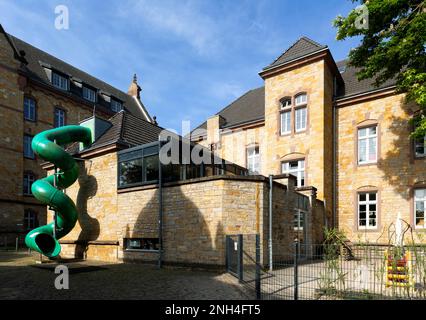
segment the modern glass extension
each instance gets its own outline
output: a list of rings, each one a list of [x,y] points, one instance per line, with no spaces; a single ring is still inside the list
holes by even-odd
[[[118,188],[127,188],[158,183],[159,179],[159,141],[147,144],[138,146],[118,152]],[[179,164],[164,164],[161,166],[162,178],[162,182],[174,182],[187,180],[196,178],[213,176],[218,175],[237,175],[246,176],[249,174],[247,169],[214,156],[210,150],[199,145],[193,144],[190,145],[190,153],[196,145],[200,151],[199,153],[201,159],[208,159],[211,161],[203,161],[199,164],[195,164],[192,160],[187,160],[188,156],[183,155],[182,148],[182,140],[179,144]]]

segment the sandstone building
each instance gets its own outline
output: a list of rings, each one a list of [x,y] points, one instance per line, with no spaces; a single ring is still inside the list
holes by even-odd
[[[264,81],[264,86],[249,91],[225,108],[214,115],[192,132],[192,139],[212,149],[223,158],[266,176],[289,173],[297,177],[298,191],[310,186],[317,188],[319,197],[325,204],[329,226],[338,226],[352,241],[388,242],[388,229],[396,220],[398,213],[412,228],[415,240],[420,241],[425,227],[424,212],[426,196],[426,165],[425,140],[413,141],[409,137],[413,129],[408,121],[416,115],[419,107],[405,103],[404,94],[395,93],[395,81],[388,81],[379,87],[375,87],[372,80],[357,81],[355,69],[347,65],[347,61],[335,62],[329,48],[303,36],[274,61],[259,73]]]
[[[81,172],[77,182],[65,191],[76,203],[79,212],[78,225],[61,241],[63,256],[115,261],[162,261],[175,264],[225,265],[226,236],[260,234],[261,260],[264,265],[288,252],[295,238],[306,244],[303,254],[308,255],[315,250],[314,244],[323,242],[323,226],[336,226],[345,232],[352,241],[376,241],[384,244],[388,239],[388,230],[398,214],[413,227],[415,239],[420,241],[424,226],[424,207],[426,202],[425,141],[410,141],[410,120],[419,108],[405,103],[403,94],[396,93],[394,83],[390,81],[377,88],[372,85],[373,80],[357,81],[354,69],[346,65],[346,61],[335,62],[328,48],[303,36],[272,63],[260,72],[265,86],[250,91],[210,118],[192,132],[190,148],[199,148],[213,163],[185,163],[181,157],[178,164],[161,164],[159,135],[164,131],[149,114],[140,100],[140,89],[135,78],[126,94],[8,34],[0,28],[0,147],[2,151],[0,162],[0,233],[23,233],[52,219],[53,212],[47,211],[28,192],[31,182],[52,170],[52,165],[35,158],[29,145],[33,135],[43,130],[71,123],[90,124],[95,139],[90,147],[83,149],[76,143],[66,148],[79,161]],[[176,137],[182,150],[183,137]]]
[[[31,140],[34,135],[44,130],[68,124],[77,124],[82,120],[94,114],[106,120],[123,109],[150,122],[154,122],[140,99],[140,90],[135,78],[127,94],[56,58],[7,33],[0,24],[0,148],[1,152],[0,163],[0,243],[8,240],[14,242],[16,235],[24,235],[30,229],[46,223],[46,209],[31,195],[31,185],[33,181],[45,176],[45,172],[40,166],[41,161],[33,154],[31,147]]]

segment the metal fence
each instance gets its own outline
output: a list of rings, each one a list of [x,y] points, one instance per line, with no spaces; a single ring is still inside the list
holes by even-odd
[[[263,269],[260,275],[261,284],[260,295],[261,299],[328,300],[359,300],[406,299],[426,299],[426,247],[418,245],[399,247],[380,245],[356,245],[350,246],[321,244],[317,245],[306,245],[295,242],[285,255],[280,254],[280,260],[274,260],[273,271]],[[301,252],[306,252],[302,256]]]
[[[226,259],[228,272],[234,275],[250,294],[256,299],[271,300],[277,299],[288,300],[341,300],[426,299],[426,245],[409,245],[402,247],[387,245],[355,244],[305,244],[297,242],[288,246],[285,251],[274,257],[272,268],[261,263],[260,235],[234,235],[226,237]]]
[[[0,250],[5,251],[14,251],[27,250],[27,248],[25,245],[24,238],[25,240],[25,234],[7,233],[0,233]]]

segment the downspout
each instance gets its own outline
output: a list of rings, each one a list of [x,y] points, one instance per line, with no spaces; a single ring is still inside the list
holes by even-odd
[[[159,136],[159,167],[158,186],[158,190],[159,212],[159,227],[158,231],[159,237],[159,247],[158,264],[158,268],[162,268],[163,260],[162,262],[163,256],[163,205],[162,184],[162,164],[160,160],[160,153],[162,145],[162,141],[160,135]]]
[[[272,210],[272,203],[273,183],[273,175],[269,175],[269,237],[268,241],[269,253],[269,270],[272,271],[273,269],[273,256],[272,237]]]
[[[336,196],[337,190],[337,135],[336,112],[336,107],[337,85],[337,80],[334,76],[334,87],[333,94],[332,109],[333,107],[332,113],[332,117],[333,139],[332,137],[333,145],[333,182],[332,186],[333,198],[333,219],[332,224],[333,228],[337,228],[337,194]]]

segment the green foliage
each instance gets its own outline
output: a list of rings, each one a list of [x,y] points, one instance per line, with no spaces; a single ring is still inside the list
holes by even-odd
[[[426,0],[352,0],[352,2],[364,5],[368,10],[368,16],[366,28],[360,28],[358,23],[363,15],[363,10],[354,9],[346,17],[338,16],[333,23],[337,30],[337,40],[342,40],[353,37],[361,37],[361,44],[349,53],[349,64],[361,69],[357,75],[359,79],[376,78],[376,86],[382,84],[391,79],[396,79],[397,92],[407,92],[407,102],[413,101],[420,106],[421,112],[417,120],[418,125],[413,137],[423,137],[426,133],[426,18]]]

